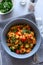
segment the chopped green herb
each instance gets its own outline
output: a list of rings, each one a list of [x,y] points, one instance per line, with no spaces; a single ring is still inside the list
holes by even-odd
[[[15,32],[17,32],[17,29],[12,30]]]
[[[12,47],[10,47],[10,50],[14,52],[14,48]]]
[[[7,1],[9,0],[3,0],[0,4],[0,10],[2,13],[6,13],[7,12],[11,9],[13,5],[11,0]]]
[[[14,37],[11,38],[12,43],[14,43],[16,40],[16,38]]]
[[[23,29],[23,33],[31,33],[31,31],[29,30]]]

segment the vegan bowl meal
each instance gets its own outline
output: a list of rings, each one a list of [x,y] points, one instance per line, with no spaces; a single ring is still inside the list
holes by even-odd
[[[35,54],[39,48],[41,41],[41,37],[39,29],[38,29],[36,24],[32,21],[28,19],[24,18],[17,18],[13,20],[12,18],[12,22],[10,19],[10,23],[9,21],[5,26],[2,31],[1,40],[2,45],[6,52],[11,56],[15,58],[22,59],[28,58]]]
[[[7,37],[7,44],[11,51],[12,51],[18,54],[23,54],[28,53],[32,50],[36,43],[36,39],[35,34],[32,28],[28,25],[24,24],[25,25],[14,25],[9,28],[9,30],[6,35]]]

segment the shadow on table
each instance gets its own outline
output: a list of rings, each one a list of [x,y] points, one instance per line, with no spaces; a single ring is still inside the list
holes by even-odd
[[[25,59],[18,59],[14,58],[9,55],[3,50],[2,51],[2,63],[3,61],[2,65],[31,65],[29,64],[33,65],[31,64],[32,60],[32,57]]]
[[[9,13],[4,15],[0,15],[1,17],[0,16],[0,21],[2,21],[2,22],[12,17],[13,17],[14,13],[14,10]]]

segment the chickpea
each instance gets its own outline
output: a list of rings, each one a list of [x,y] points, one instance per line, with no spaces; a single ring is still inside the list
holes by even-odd
[[[11,30],[15,29],[14,25],[12,28],[11,26]]]
[[[18,37],[21,39],[22,37],[22,35]]]
[[[20,53],[25,53],[26,49],[25,51],[25,48],[21,48],[20,51]]]
[[[10,50],[14,51],[15,47],[13,46],[9,48],[12,49]]]
[[[12,44],[8,43],[8,45],[7,43],[8,47],[12,46]]]
[[[28,37],[28,33],[24,33],[24,36],[27,37]]]
[[[26,53],[28,53],[32,50],[30,48],[28,49],[26,49]]]
[[[23,48],[24,47],[22,43],[21,48]]]
[[[36,44],[36,40],[37,39],[33,38],[33,44]]]
[[[34,36],[34,32],[31,32],[31,35]]]
[[[31,42],[30,47],[31,48],[33,48],[33,44]]]
[[[16,40],[15,44],[19,44],[17,43],[20,41]]]
[[[14,45],[13,47],[12,45],[12,49],[15,49]]]
[[[18,44],[16,44],[15,47],[16,49],[18,46]]]
[[[16,35],[12,32],[9,32],[8,35],[10,37],[14,36],[13,37]]]
[[[29,48],[29,44],[25,44],[25,48]]]
[[[17,40],[19,37],[19,35],[16,35]]]

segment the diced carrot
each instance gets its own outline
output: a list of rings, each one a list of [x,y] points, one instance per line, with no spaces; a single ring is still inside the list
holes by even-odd
[[[17,33],[15,34],[20,36],[21,34],[21,32],[15,32]]]

